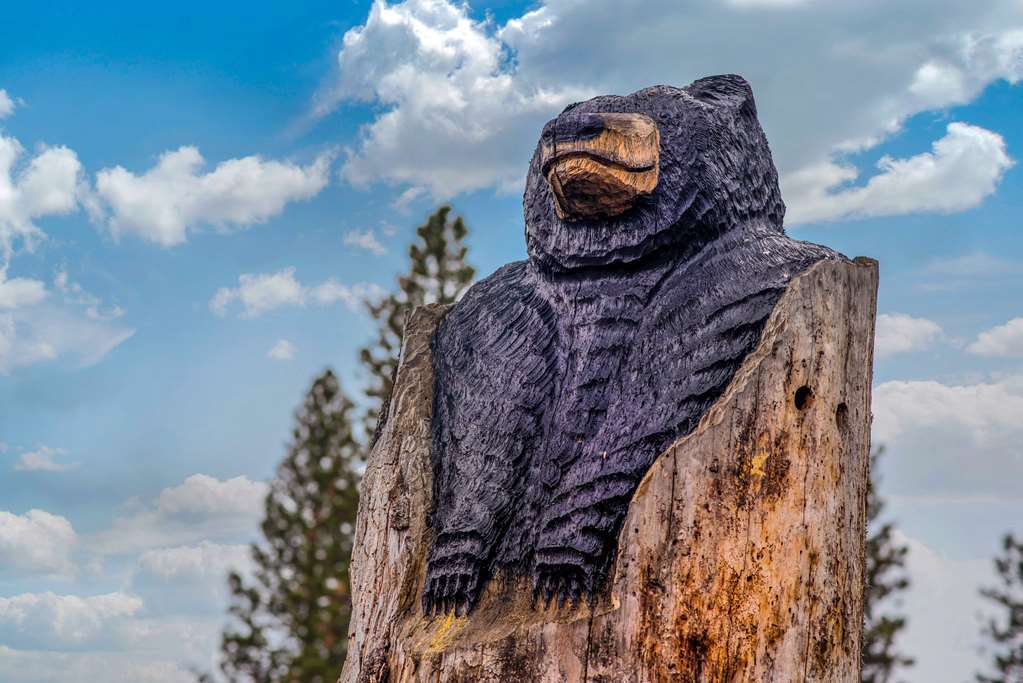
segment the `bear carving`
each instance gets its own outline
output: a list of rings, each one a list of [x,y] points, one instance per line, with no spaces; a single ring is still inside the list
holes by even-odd
[[[757,344],[770,313],[790,280],[820,260],[845,258],[824,247],[787,238],[783,229],[784,210],[777,175],[749,85],[737,75],[702,78],[685,87],[653,86],[626,96],[602,96],[571,106],[544,127],[528,172],[523,202],[528,260],[507,265],[473,285],[443,320],[432,342],[435,381],[432,430],[433,506],[430,522],[433,534],[422,601],[424,613],[471,612],[489,580],[529,578],[535,599],[546,605],[593,598],[607,579],[630,498],[651,464],[671,443],[692,431]]]

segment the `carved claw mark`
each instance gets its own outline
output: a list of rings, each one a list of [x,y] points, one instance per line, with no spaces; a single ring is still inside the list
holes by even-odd
[[[552,602],[556,602],[558,609],[562,608],[567,603],[576,608],[584,595],[590,596],[589,582],[585,570],[581,567],[569,565],[540,565],[536,569],[533,592],[534,607],[538,601],[542,600],[544,610],[549,608]]]
[[[427,570],[427,576],[422,598],[422,608],[425,615],[430,616],[454,612],[456,616],[464,616],[474,607],[479,595],[481,573],[479,563],[461,557],[457,564],[449,562],[430,563]]]

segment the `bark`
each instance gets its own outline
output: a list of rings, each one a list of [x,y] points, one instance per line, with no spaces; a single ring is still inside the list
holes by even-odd
[[[430,427],[433,381],[429,342],[446,309],[437,305],[417,309],[409,320],[387,426],[374,449],[364,477],[352,568],[353,612],[348,653],[340,683],[493,681],[598,682],[859,680],[864,572],[865,497],[869,462],[870,388],[877,279],[876,262],[861,258],[852,263],[823,261],[793,280],[774,309],[757,349],[747,357],[724,394],[703,417],[698,427],[659,456],[636,491],[620,536],[618,551],[606,590],[594,603],[544,609],[531,604],[531,586],[494,580],[470,616],[423,617],[419,601],[430,542],[429,512],[431,500]]]

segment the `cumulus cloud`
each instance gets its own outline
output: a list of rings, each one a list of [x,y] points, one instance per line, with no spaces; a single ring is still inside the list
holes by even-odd
[[[70,213],[77,209],[83,186],[83,171],[76,154],[64,146],[43,147],[25,163],[19,163],[25,151],[17,139],[0,135],[0,257],[5,267],[18,246],[31,251],[37,243],[45,238],[45,233],[34,223],[39,218]]]
[[[855,168],[829,161],[807,167],[785,178],[788,223],[792,224],[924,212],[951,213],[975,207],[995,191],[1003,175],[1013,164],[1006,151],[1005,141],[1000,135],[979,127],[957,122],[948,124],[946,136],[933,143],[933,150],[904,159],[894,159],[886,155],[878,161],[878,172],[863,186],[835,189],[857,179],[858,173]]]
[[[43,471],[56,472],[63,471],[76,466],[76,463],[62,463],[56,462],[55,458],[66,455],[66,450],[58,448],[52,448],[42,445],[34,450],[22,453],[15,464],[15,470],[24,471]]]
[[[510,189],[519,187],[524,177],[523,144],[531,139],[551,112],[596,93],[590,88],[572,87],[570,79],[556,79],[543,84],[516,77],[508,49],[485,23],[472,20],[467,6],[436,0],[415,0],[394,4],[375,1],[365,24],[346,33],[338,56],[339,76],[332,99],[318,105],[321,114],[339,100],[382,103],[388,110],[363,128],[359,148],[351,152],[343,167],[343,176],[357,185],[382,180],[426,188],[437,198],[490,186]]]
[[[976,340],[967,347],[968,351],[975,354],[992,357],[1023,357],[1023,317],[1012,319],[1002,325],[994,327],[979,334]]]
[[[295,348],[293,344],[287,340],[281,339],[268,351],[267,356],[273,360],[282,361],[292,360],[294,358]]]
[[[4,271],[0,269],[0,310],[10,310],[35,305],[43,301],[47,294],[45,284],[38,280],[23,278],[15,278],[7,279]]]
[[[269,274],[243,274],[239,276],[239,285],[235,288],[224,287],[217,291],[209,303],[210,310],[219,315],[224,315],[232,302],[237,301],[241,303],[243,310],[242,317],[256,317],[268,311],[284,306],[299,306],[304,305],[306,295],[305,288],[294,278],[295,268],[291,267],[278,272]]]
[[[253,318],[282,307],[302,307],[308,304],[328,306],[342,301],[351,311],[359,310],[366,299],[380,298],[385,291],[373,283],[358,283],[354,285],[345,285],[332,278],[313,286],[304,286],[295,278],[295,267],[290,267],[274,273],[264,274],[241,274],[238,287],[223,287],[216,292],[209,302],[209,309],[217,315],[224,316],[235,301],[241,305],[240,317]]]
[[[224,480],[202,474],[190,475],[182,484],[163,489],[154,501],[130,500],[108,530],[90,536],[90,546],[101,553],[116,554],[149,548],[195,543],[205,539],[212,541],[249,538],[255,531],[263,512],[263,504],[268,488],[265,482],[251,480],[244,475]]]
[[[72,554],[78,536],[67,518],[34,508],[23,515],[0,511],[0,572],[27,572],[69,575],[75,571]]]
[[[356,247],[377,255],[383,255],[388,251],[377,237],[373,229],[369,228],[363,231],[351,230],[345,233],[344,238],[344,245]]]
[[[873,442],[887,446],[893,455],[887,463],[893,473],[885,480],[889,492],[896,495],[975,496],[1022,500],[1018,482],[1023,480],[1023,424],[1018,417],[1023,414],[1023,377],[1013,376],[994,381],[956,385],[932,381],[887,381],[874,388],[873,396]]]
[[[824,173],[825,191],[850,177],[841,155],[877,145],[915,114],[969,102],[987,85],[1001,78],[1016,83],[1023,77],[1023,26],[1015,0],[996,0],[982,6],[950,5],[935,13],[932,3],[799,2],[795,0],[745,0],[682,4],[668,0],[650,0],[628,12],[619,1],[546,0],[531,10],[502,24],[472,20],[465,5],[443,0],[410,0],[394,3],[376,0],[364,24],[346,33],[338,54],[338,75],[329,92],[314,103],[318,116],[344,101],[371,102],[384,108],[367,126],[344,166],[344,176],[355,182],[383,181],[430,191],[437,199],[481,188],[519,189],[541,124],[570,102],[603,92],[623,94],[654,83],[685,84],[701,76],[729,71],[743,74],[753,83],[761,116],[786,183],[809,180],[798,171]],[[972,192],[945,203],[931,193],[926,204],[910,208],[883,194],[890,210],[956,210],[984,196],[984,179],[973,169],[943,157],[941,170],[966,172]],[[994,166],[986,138],[955,133],[942,147],[981,145],[970,158],[983,161],[989,174]],[[894,172],[904,184],[909,171],[920,172],[924,159],[916,159],[912,168],[897,163],[878,172],[889,178],[870,193],[892,190]],[[844,218],[862,214],[849,197],[838,198]]]
[[[41,593],[26,593],[7,598],[0,598],[0,633],[4,642],[17,647],[28,648],[56,649],[94,644],[107,630],[109,620],[133,615],[142,608],[142,600],[137,597],[120,592],[86,597],[71,595],[58,595],[51,592]]]
[[[928,319],[916,318],[905,314],[896,313],[878,315],[875,333],[875,355],[879,358],[884,358],[895,354],[916,351],[926,349],[942,336],[942,328],[936,323]]]
[[[244,228],[265,221],[281,212],[287,203],[308,199],[319,193],[328,183],[332,154],[322,154],[307,166],[252,156],[224,161],[208,172],[203,172],[205,161],[196,147],[186,146],[162,154],[154,167],[139,175],[120,166],[100,170],[96,176],[96,195],[89,208],[95,220],[108,226],[114,236],[132,234],[167,248],[184,243],[189,233],[204,225],[222,231]]]
[[[200,544],[147,550],[138,558],[131,581],[133,591],[144,597],[148,613],[176,614],[222,613],[226,594],[226,577],[230,571],[251,574],[252,562],[249,547],[245,545],[218,544],[203,540]]]

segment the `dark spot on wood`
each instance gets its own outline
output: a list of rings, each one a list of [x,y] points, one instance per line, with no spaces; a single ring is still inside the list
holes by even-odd
[[[796,390],[794,397],[794,404],[797,409],[801,411],[808,409],[812,406],[814,399],[814,392],[809,386],[803,385]]]
[[[840,402],[836,408],[835,418],[837,427],[844,438],[848,433],[850,428],[849,423],[849,412],[847,404],[844,402]]]

